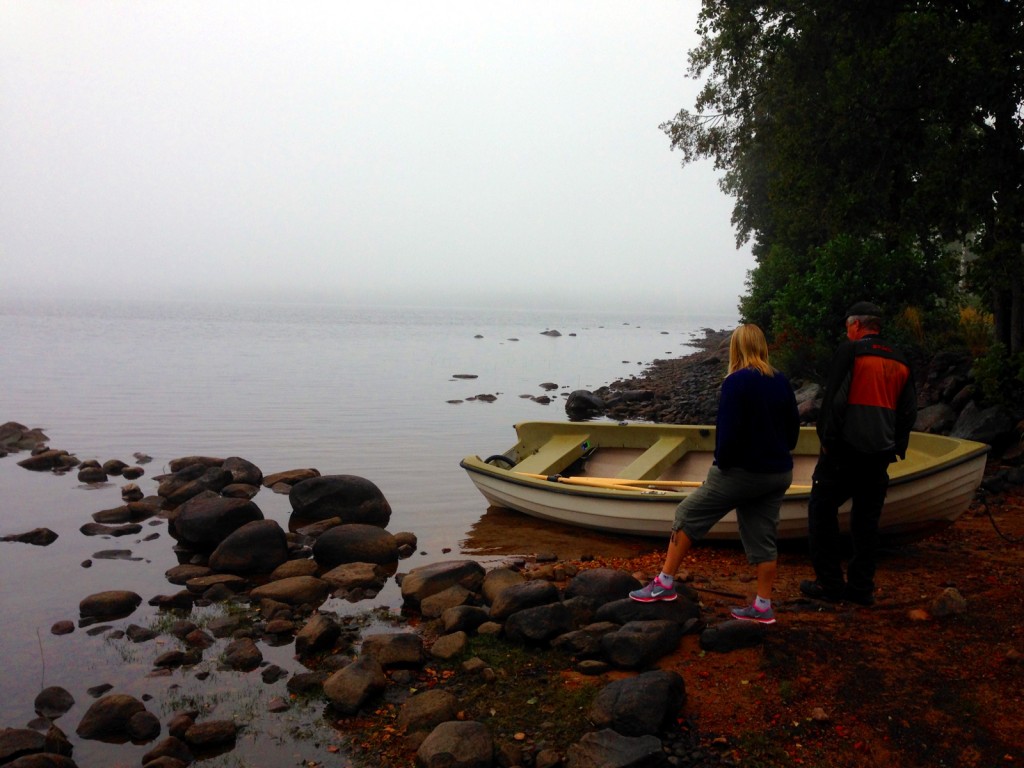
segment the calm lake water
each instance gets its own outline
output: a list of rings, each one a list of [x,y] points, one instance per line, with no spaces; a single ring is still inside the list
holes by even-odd
[[[652,549],[653,542],[586,534],[488,508],[457,463],[464,455],[500,453],[514,442],[513,423],[528,420],[565,420],[564,395],[638,374],[655,358],[686,355],[702,329],[733,327],[735,316],[671,316],[470,310],[354,309],[334,306],[65,303],[48,305],[0,301],[0,347],[3,351],[0,419],[45,429],[50,445],[85,459],[120,459],[134,465],[135,451],[154,457],[138,483],[147,494],[156,493],[154,478],[176,457],[197,454],[245,457],[267,473],[312,466],[324,474],[359,474],[378,485],[394,509],[389,531],[413,531],[419,538],[419,553],[400,563],[400,572],[438,560],[472,557],[488,564],[545,550],[569,559],[584,553],[623,554]],[[285,765],[326,758],[332,734],[310,735],[322,718],[322,704],[296,708],[283,715],[266,715],[266,702],[285,693],[284,681],[265,686],[256,672],[246,675],[216,669],[216,646],[204,654],[205,683],[195,679],[196,670],[178,670],[169,677],[150,677],[154,657],[176,646],[171,638],[137,645],[108,634],[129,624],[152,625],[157,614],[147,605],[95,635],[83,628],[60,638],[49,631],[56,620],[77,620],[79,600],[102,589],[132,589],[145,599],[178,591],[163,575],[176,561],[164,521],[148,521],[140,535],[117,538],[87,537],[78,531],[96,511],[120,506],[121,477],[99,488],[80,485],[73,472],[63,476],[22,470],[16,453],[0,460],[0,536],[48,526],[60,536],[49,548],[0,542],[0,727],[23,727],[34,718],[33,701],[41,687],[61,684],[77,702],[57,723],[72,740],[78,765],[137,765],[150,746],[112,745],[78,739],[73,732],[92,699],[86,689],[104,683],[141,698],[162,722],[186,703],[198,704],[210,717],[252,722],[233,752],[200,762],[202,766]],[[356,604],[332,600],[323,609],[344,613],[401,611],[400,592],[393,580],[375,599]],[[263,489],[254,499],[265,515],[288,527],[288,498]],[[289,647],[260,646],[268,661],[299,672]],[[127,550],[120,559],[96,558],[102,550]],[[555,400],[544,406],[526,397],[545,394]],[[468,400],[480,393],[498,396],[492,403]],[[548,394],[540,385],[548,381],[559,387]]]

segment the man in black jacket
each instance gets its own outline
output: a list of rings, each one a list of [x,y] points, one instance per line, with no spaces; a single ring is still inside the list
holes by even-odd
[[[915,386],[910,368],[902,354],[880,338],[882,310],[870,302],[857,302],[846,312],[847,340],[839,347],[833,360],[817,426],[821,449],[814,475],[808,513],[810,551],[816,579],[801,581],[800,592],[810,597],[832,601],[844,600],[863,605],[874,604],[877,532],[889,480],[886,468],[898,457],[904,458],[917,411]],[[853,552],[844,579],[838,512],[840,505],[852,498],[850,524]]]

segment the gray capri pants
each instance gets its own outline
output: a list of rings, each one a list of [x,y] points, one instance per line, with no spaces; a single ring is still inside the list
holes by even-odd
[[[740,537],[749,563],[755,564],[777,560],[776,538],[780,508],[785,492],[792,482],[792,471],[768,474],[750,472],[736,467],[722,471],[717,465],[712,465],[704,483],[677,506],[673,531],[681,530],[694,542],[700,541],[714,525],[730,511],[736,508]]]

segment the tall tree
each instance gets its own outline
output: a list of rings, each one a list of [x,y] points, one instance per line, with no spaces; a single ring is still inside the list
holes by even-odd
[[[968,244],[976,259],[972,275],[976,285],[987,289],[1004,340],[1020,350],[1022,325],[1021,264],[1024,149],[1021,118],[1024,38],[1024,3],[1007,0],[883,0],[843,3],[820,3],[797,0],[705,0],[697,25],[703,42],[690,53],[690,75],[706,78],[692,113],[685,109],[662,127],[686,162],[709,156],[723,172],[722,189],[736,199],[733,215],[739,242],[751,241],[757,263],[740,306],[746,318],[771,326],[778,323],[778,296],[794,275],[808,274],[824,248],[841,239],[843,252],[856,260],[858,252],[850,242],[862,241],[861,259],[873,259],[880,253],[916,253],[915,276],[932,275],[935,279],[909,281],[905,301],[926,305],[948,298],[949,284],[944,282],[953,241]]]

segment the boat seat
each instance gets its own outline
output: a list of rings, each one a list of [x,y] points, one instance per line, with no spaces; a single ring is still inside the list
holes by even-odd
[[[655,480],[683,456],[687,448],[687,437],[668,436],[660,438],[650,447],[617,474],[617,478],[633,480]]]
[[[555,435],[540,447],[537,452],[525,458],[514,467],[514,472],[548,475],[557,474],[579,459],[590,446],[588,442],[589,434],[581,433],[577,434],[563,434]]]

